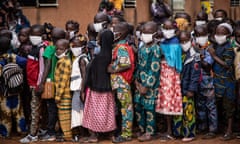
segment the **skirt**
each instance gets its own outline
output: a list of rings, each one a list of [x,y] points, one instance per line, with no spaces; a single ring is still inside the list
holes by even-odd
[[[83,127],[87,128],[95,132],[108,132],[112,131],[116,129],[115,110],[115,100],[113,95],[112,92],[99,92],[93,91],[88,88],[86,92],[86,100],[84,106],[83,120],[82,123]]]
[[[83,114],[83,110],[84,106],[81,100],[80,99],[80,91],[74,91],[73,93],[72,104],[71,119],[71,128],[74,128],[82,125]]]
[[[159,93],[157,97],[156,106],[156,112],[163,114],[170,115],[182,115],[183,110],[182,109],[182,98],[180,80],[180,74],[176,72],[176,70],[168,65],[166,61],[162,61],[161,63],[161,67],[160,84]]]

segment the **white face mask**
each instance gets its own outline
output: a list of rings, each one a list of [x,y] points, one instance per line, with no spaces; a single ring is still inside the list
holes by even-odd
[[[225,35],[216,35],[214,36],[216,41],[219,45],[220,45],[224,44],[227,40],[227,36]]]
[[[183,44],[181,44],[182,49],[185,53],[186,52],[191,48],[191,41],[189,41]]]
[[[59,55],[58,56],[56,52],[55,55],[58,59],[64,58],[62,57],[66,56],[67,50],[66,51]]]
[[[69,34],[69,38],[72,39],[75,35],[75,31],[70,31]]]
[[[168,39],[169,39],[175,36],[175,29],[168,29],[170,30],[163,29],[162,31],[165,38]]]
[[[140,39],[141,35],[140,31],[136,31],[136,36],[139,40]]]
[[[201,46],[205,46],[208,41],[208,36],[199,36],[201,37],[196,37],[196,43],[197,43]]]
[[[144,43],[147,44],[153,41],[153,35],[156,33],[152,34],[148,34],[142,33],[141,38]]]
[[[85,47],[83,46],[81,47],[77,47],[71,48],[71,50],[74,56],[76,57],[80,55],[81,53],[82,55],[82,49]]]
[[[224,20],[223,19],[222,17],[217,17],[219,18],[215,18],[215,20],[220,21]]]
[[[202,20],[198,20],[195,22],[196,26],[207,24],[206,23],[206,21]]]
[[[42,41],[42,37],[40,36],[30,36],[29,38],[32,44],[35,45],[39,45]]]
[[[96,32],[100,32],[103,28],[103,24],[107,22],[104,21],[99,23],[94,23],[93,25]]]
[[[113,27],[108,28],[113,32]]]

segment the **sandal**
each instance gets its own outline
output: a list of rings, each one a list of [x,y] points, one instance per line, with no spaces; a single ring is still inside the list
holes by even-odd
[[[193,137],[184,137],[182,140],[182,142],[190,142],[196,139]]]
[[[223,134],[225,135],[221,137],[221,140],[225,141],[229,141],[230,140],[235,139],[235,135],[231,133],[232,134]]]
[[[216,134],[212,132],[210,132],[206,134],[201,138],[204,139],[212,139],[216,137]]]
[[[141,142],[151,141],[153,139],[151,135],[152,134],[146,133],[142,135],[143,136],[138,137],[138,140]]]
[[[112,139],[112,143],[121,143],[133,140],[130,138],[132,137],[127,137],[120,136],[116,137]]]
[[[173,136],[169,134],[167,134],[163,135],[160,139],[160,141],[166,141],[171,140],[175,140],[175,136],[174,138]]]

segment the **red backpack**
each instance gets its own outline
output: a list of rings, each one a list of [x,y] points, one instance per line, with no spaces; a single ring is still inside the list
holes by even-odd
[[[127,52],[128,50],[128,56],[129,54],[131,64],[131,68],[123,72],[119,73],[129,84],[132,82],[133,74],[135,68],[135,64],[134,62],[135,58],[133,50],[133,48],[127,44],[118,44],[114,50],[113,53],[113,59],[116,59],[117,57],[117,53],[119,48],[122,47],[126,48]]]

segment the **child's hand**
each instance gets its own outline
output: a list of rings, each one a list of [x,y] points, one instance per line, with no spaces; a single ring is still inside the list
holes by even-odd
[[[209,48],[208,51],[212,57],[213,56],[215,55],[215,51],[214,48]]]
[[[148,89],[149,88],[142,86],[140,83],[139,86],[139,91],[141,95],[145,95],[147,93]]]
[[[114,73],[114,71],[111,64],[110,64],[107,69],[108,72],[110,73]]]
[[[80,93],[80,99],[84,104],[85,100],[85,93],[86,92],[82,91]]]
[[[190,91],[188,91],[186,95],[189,99],[190,98],[194,96],[194,93]]]

